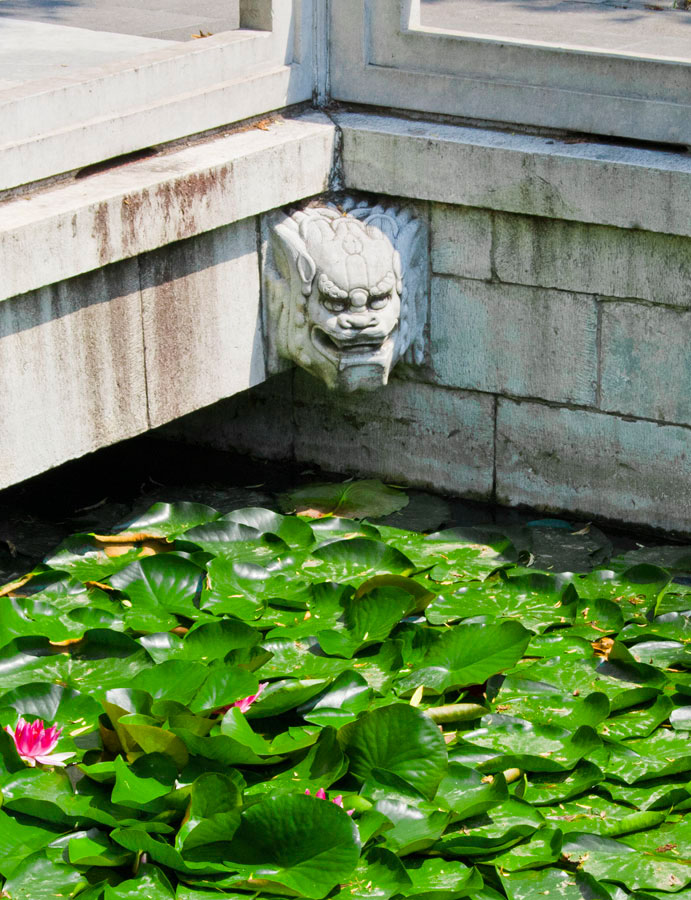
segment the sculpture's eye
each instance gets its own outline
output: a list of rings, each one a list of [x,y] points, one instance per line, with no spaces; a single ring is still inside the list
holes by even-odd
[[[387,294],[379,296],[371,297],[368,304],[370,308],[376,310],[384,308],[388,304],[391,299],[391,293],[387,293]]]
[[[322,294],[320,296],[320,301],[325,308],[331,312],[336,313],[342,313],[347,307],[348,300],[346,299],[335,298]]]

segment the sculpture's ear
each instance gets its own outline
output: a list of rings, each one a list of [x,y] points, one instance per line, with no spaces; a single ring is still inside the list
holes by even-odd
[[[306,297],[311,293],[313,281],[316,273],[316,264],[308,252],[306,245],[295,224],[288,219],[273,226],[276,239],[280,242],[284,251],[292,260],[299,274],[302,284],[302,292]]]

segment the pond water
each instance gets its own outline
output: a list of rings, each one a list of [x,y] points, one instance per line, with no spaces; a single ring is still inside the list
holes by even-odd
[[[0,584],[26,572],[70,533],[93,531],[103,533],[142,512],[157,501],[189,501],[207,504],[225,513],[238,508],[257,506],[278,509],[276,495],[292,487],[314,481],[341,481],[346,476],[311,469],[287,462],[272,462],[165,441],[145,436],[105,449],[0,493]],[[548,514],[529,509],[511,509],[409,489],[410,505],[386,519],[387,524],[427,532],[449,527],[491,524],[515,527],[549,518]],[[564,547],[563,530],[540,529],[544,553],[560,552],[559,559],[536,561],[554,569],[582,570],[605,561],[607,555],[664,542],[660,536],[604,526],[591,528],[581,539],[571,537]],[[573,519],[571,531],[578,531],[588,524],[581,519]]]

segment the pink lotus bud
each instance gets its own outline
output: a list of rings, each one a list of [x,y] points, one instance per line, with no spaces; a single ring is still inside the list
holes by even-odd
[[[253,695],[248,696],[237,701],[231,705],[239,708],[241,712],[246,713],[252,705],[260,696],[263,691],[267,686],[269,682],[263,682],[258,685],[257,692]],[[226,710],[231,707],[225,707]]]
[[[17,751],[22,760],[30,766],[34,766],[38,763],[56,766],[64,766],[67,759],[74,755],[72,752],[64,753],[52,753],[58,743],[62,730],[54,726],[46,728],[42,720],[36,720],[30,723],[20,717],[14,730],[9,726],[5,727],[6,732],[13,738]]]
[[[330,801],[339,807],[343,808],[343,795],[338,795]],[[319,788],[316,793],[316,798],[321,799],[327,799],[325,790],[323,788]],[[345,811],[350,817],[354,813],[353,809]],[[310,790],[306,788],[304,794],[311,796]]]

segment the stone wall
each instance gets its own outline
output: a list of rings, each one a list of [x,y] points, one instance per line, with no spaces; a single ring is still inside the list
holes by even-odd
[[[0,310],[0,484],[9,485],[73,458],[144,431],[264,380],[264,365],[260,336],[256,221],[251,218],[2,302]],[[207,359],[226,360],[224,367],[209,367]]]
[[[680,214],[679,204],[691,189],[689,159],[681,154],[505,134],[451,126],[345,114],[341,118],[345,186],[371,191],[376,183],[388,194],[414,199],[430,218],[432,271],[427,365],[398,371],[388,387],[369,395],[332,393],[300,370],[274,378],[255,390],[175,424],[175,436],[278,458],[289,457],[332,470],[379,476],[470,497],[691,533],[691,367],[688,348],[691,329],[691,221]]]

